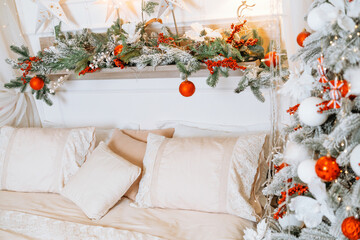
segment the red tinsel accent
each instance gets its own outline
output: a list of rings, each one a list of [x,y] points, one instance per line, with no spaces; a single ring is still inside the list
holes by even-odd
[[[116,66],[121,68],[122,69],[126,68],[125,67],[123,62],[119,59],[115,59],[113,60]]]
[[[22,67],[19,69],[24,72],[23,73],[21,80],[23,81],[23,85],[24,84],[28,83],[26,81],[26,77],[30,72],[32,68],[32,62],[36,62],[41,61],[41,59],[37,57],[30,57],[29,60],[26,60],[21,63],[18,63],[19,66],[24,66],[22,65],[26,64],[26,68]]]
[[[299,125],[293,129],[295,130],[293,131],[296,131],[303,128],[301,127],[303,126]]]
[[[287,192],[281,192],[281,196],[282,196],[278,202],[279,206],[280,205],[286,201],[287,196],[291,196],[297,193],[298,195],[302,195],[308,192],[308,187],[300,184],[295,184],[294,187],[290,188]],[[283,216],[286,212],[286,205],[282,205],[274,215],[274,219],[278,220],[278,219],[283,217]]]
[[[175,45],[174,42],[174,38],[170,37],[166,38],[163,33],[159,33],[158,39],[157,41],[158,45],[156,46],[158,46],[162,43],[164,43],[170,45]]]
[[[282,164],[278,166],[276,165],[274,165],[274,166],[276,173],[277,173],[284,168],[290,165],[286,164],[288,163],[282,163]]]
[[[230,58],[226,58],[222,60],[216,61],[208,60],[204,63],[208,66],[207,67],[211,74],[214,74],[214,68],[217,67],[222,67],[229,68],[235,71],[235,70],[240,69],[243,71],[246,70],[246,67],[238,65],[236,61],[236,60],[231,57]]]
[[[325,101],[321,103],[316,105],[317,106],[319,106],[319,110],[318,111],[319,113],[323,113],[325,111],[329,111],[327,110],[333,109],[332,105],[329,105],[330,101]]]
[[[79,77],[81,75],[85,75],[87,73],[92,73],[97,71],[101,69],[100,68],[92,69],[92,68],[88,66],[89,67],[87,67],[83,70],[79,72]]]
[[[300,105],[301,104],[298,104],[294,106],[289,108],[287,111],[287,113],[291,114],[289,115],[294,115],[295,113],[298,109]]]
[[[232,24],[231,27],[232,31],[233,30],[229,37],[227,38],[226,42],[231,44],[234,39],[235,34],[241,31],[241,30],[245,24],[246,24],[247,20],[243,20],[245,21],[241,24],[237,25]]]

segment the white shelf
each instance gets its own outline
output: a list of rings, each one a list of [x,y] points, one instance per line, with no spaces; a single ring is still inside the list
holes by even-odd
[[[134,79],[165,78],[180,78],[180,73],[175,65],[169,65],[165,66],[159,66],[155,68],[150,66],[143,68],[145,69],[140,70],[135,67],[127,67],[123,69],[117,68],[107,69],[103,69],[99,71],[92,73],[88,73],[84,75],[80,76],[77,75],[73,72],[69,72],[63,71],[55,73],[49,75],[50,79],[56,79],[64,75],[70,75],[68,80],[93,80],[112,79],[116,80],[123,79],[129,79],[136,78]],[[189,78],[206,77],[210,74],[206,66],[207,65],[202,64],[200,70],[190,76]],[[260,63],[260,61],[255,61],[253,62],[245,62],[239,65],[246,66],[258,66]],[[239,70],[235,71],[229,70],[229,76],[242,76],[243,72]]]

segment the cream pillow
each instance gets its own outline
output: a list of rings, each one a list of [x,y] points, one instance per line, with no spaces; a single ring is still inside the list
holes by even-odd
[[[153,133],[170,138],[171,138],[174,132],[174,129],[148,130],[125,130],[115,129],[111,138],[108,144],[109,148],[115,153],[124,158],[133,164],[142,168],[144,156],[145,156],[146,148],[147,137],[149,133]],[[140,177],[139,177],[130,188],[126,193],[125,196],[135,201],[136,196],[139,187]]]
[[[64,196],[77,204],[90,219],[98,220],[108,212],[110,208],[116,204],[139,176],[141,172],[141,168],[137,167],[121,157],[112,152],[105,143],[101,142],[78,172],[77,174],[72,177],[61,193]]]
[[[95,128],[91,127],[71,129],[41,128],[22,128],[2,127],[0,131],[0,188],[4,190],[31,192],[50,192],[59,193],[70,177],[75,174],[86,159],[86,156],[92,152],[95,144]]]
[[[235,138],[179,138],[167,139],[161,136],[150,134],[148,138],[148,143],[144,160],[144,170],[136,200],[137,205],[141,207],[152,207],[182,209],[221,213],[229,213],[255,222],[257,216],[251,202],[251,193],[258,167],[260,155],[265,139],[265,134],[258,134],[242,136]]]

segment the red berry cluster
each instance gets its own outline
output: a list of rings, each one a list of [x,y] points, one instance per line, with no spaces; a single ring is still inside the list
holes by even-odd
[[[21,79],[25,85],[27,83],[26,81],[26,77],[30,72],[32,68],[32,62],[37,62],[41,60],[40,58],[36,57],[30,57],[29,60],[26,60],[21,63],[18,63],[19,66],[22,66],[20,69],[22,71],[23,71],[22,77]],[[24,68],[23,65],[26,65],[26,68]]]
[[[115,59],[113,60],[116,66],[121,68],[122,69],[126,68],[125,67],[123,62],[119,59]]]
[[[253,46],[257,44],[258,40],[259,39],[254,39],[250,38],[246,41],[243,39],[242,39],[239,41],[234,41],[233,46],[238,49],[239,49],[243,46]]]
[[[291,196],[297,193],[298,195],[302,195],[309,191],[308,187],[300,184],[295,184],[294,187],[290,188],[287,192],[281,192],[281,198],[278,202],[279,206],[280,205],[286,201],[287,196]],[[286,214],[286,205],[282,205],[284,206],[279,207],[278,211],[274,214],[274,219],[278,220],[278,219],[283,217],[284,214]]]
[[[83,70],[79,72],[79,77],[81,75],[85,75],[87,73],[92,73],[97,71],[101,69],[100,68],[92,69],[92,68],[88,66],[89,67],[87,67]]]
[[[158,39],[157,41],[158,45],[156,46],[158,46],[162,43],[164,43],[170,45],[175,45],[174,42],[174,38],[170,37],[166,38],[163,33],[159,33]]]
[[[289,108],[287,111],[287,113],[291,114],[289,115],[294,115],[295,113],[298,109],[300,105],[301,104],[298,104],[294,106]]]
[[[240,32],[244,25],[246,24],[247,20],[245,20],[242,24],[236,25],[232,24],[231,26],[232,32],[228,38],[227,38],[226,42],[230,44],[231,44],[234,39],[234,37],[236,33]]]
[[[214,68],[216,67],[220,67],[229,68],[235,71],[235,70],[240,69],[244,71],[245,69],[246,71],[246,67],[238,65],[236,61],[236,60],[231,57],[230,58],[226,58],[222,60],[216,61],[208,60],[204,63],[208,66],[207,67],[211,74],[214,74]]]

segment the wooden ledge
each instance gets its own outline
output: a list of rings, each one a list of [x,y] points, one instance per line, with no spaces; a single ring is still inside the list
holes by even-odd
[[[161,78],[180,78],[180,73],[175,65],[167,65],[165,66],[159,66],[155,68],[151,66],[148,66],[141,70],[140,70],[135,67],[127,67],[123,69],[118,68],[106,69],[106,68],[96,72],[92,73],[88,73],[84,75],[80,76],[77,75],[72,71],[69,72],[63,71],[48,75],[51,80],[56,80],[60,77],[66,75],[70,75],[68,80],[91,80],[112,79],[116,80],[121,79],[138,79]],[[210,73],[209,72],[205,64],[202,64],[200,70],[195,73],[191,75],[190,79],[196,77],[208,77]],[[259,60],[252,62],[245,62],[239,65],[246,66],[259,66],[260,62]],[[239,70],[235,71],[229,70],[229,76],[242,76],[243,72]]]

